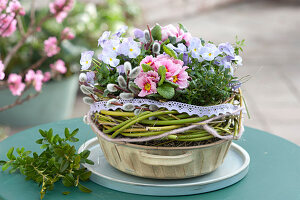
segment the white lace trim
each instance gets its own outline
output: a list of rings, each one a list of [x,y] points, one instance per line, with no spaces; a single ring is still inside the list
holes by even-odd
[[[198,115],[199,117],[216,115],[217,116],[221,114],[230,114],[239,109],[239,106],[237,106],[227,103],[228,104],[223,104],[212,106],[198,106],[177,102],[173,101],[163,102],[159,102],[154,100],[144,99],[139,99],[125,100],[120,99],[118,102],[123,104],[127,103],[131,103],[136,106],[149,105],[153,104],[161,108],[161,107],[165,108],[169,110],[175,110],[179,112],[180,113],[186,113],[190,115]],[[108,101],[98,101],[100,102],[96,102],[90,106],[90,111],[93,112],[98,112],[102,110],[111,110],[109,109],[115,110],[119,108],[123,109],[122,108],[122,106],[118,106],[108,107],[106,106],[107,102]]]

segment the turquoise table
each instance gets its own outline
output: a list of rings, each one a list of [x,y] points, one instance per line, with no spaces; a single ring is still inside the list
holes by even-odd
[[[250,168],[246,177],[239,182],[229,187],[217,191],[196,195],[172,197],[160,197],[136,195],[115,191],[98,185],[90,181],[84,184],[94,191],[89,194],[83,193],[76,189],[65,189],[61,183],[56,184],[54,190],[47,193],[44,200],[118,200],[162,200],[166,199],[171,200],[300,200],[300,147],[279,137],[270,134],[265,132],[250,128],[246,128],[244,135],[237,143],[247,150],[251,157]],[[81,119],[72,119],[70,120],[62,121],[38,126],[21,132],[10,137],[0,143],[0,159],[6,158],[6,153],[10,147],[24,147],[33,151],[41,151],[38,145],[33,142],[39,138],[38,129],[46,129],[53,128],[55,133],[63,133],[65,126],[71,129],[80,128],[78,136],[80,140],[76,145],[77,149],[82,143],[95,136],[90,127],[84,124]],[[10,175],[6,172],[0,172],[0,200],[39,200],[39,188],[33,181],[25,181],[24,177],[17,173]],[[67,190],[72,192],[66,196],[61,193]]]

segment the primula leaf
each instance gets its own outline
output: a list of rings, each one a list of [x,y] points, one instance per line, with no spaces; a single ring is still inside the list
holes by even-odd
[[[163,49],[165,53],[174,58],[177,59],[176,53],[170,48],[165,45],[163,45]]]
[[[158,84],[159,86],[162,85],[165,80],[166,76],[166,67],[164,66],[160,66],[158,70],[159,71],[157,71],[160,76],[160,80]]]
[[[167,80],[164,81],[169,84],[174,88],[175,88],[175,89],[179,87],[179,85],[171,81]]]
[[[163,84],[157,88],[157,92],[163,97],[167,99],[170,99],[174,97],[175,93],[175,89],[168,83],[165,83]]]
[[[161,40],[162,37],[161,28],[159,25],[155,25],[151,31],[152,36],[154,40]]]
[[[153,70],[151,66],[147,64],[142,64],[142,68],[144,72],[147,72]]]

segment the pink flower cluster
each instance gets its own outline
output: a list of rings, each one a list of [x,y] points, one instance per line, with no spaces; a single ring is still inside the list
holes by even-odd
[[[73,34],[68,26],[67,28],[66,26],[66,29],[65,27],[61,33],[61,40],[66,40],[64,39],[68,40],[71,40],[75,38],[74,32]]]
[[[16,30],[16,26],[17,22],[13,15],[9,14],[1,14],[0,17],[0,36],[4,37],[8,37],[13,34]]]
[[[7,9],[6,7],[6,12],[9,13],[19,14],[19,15],[23,16],[25,15],[25,11],[24,9],[18,0],[11,0],[9,3]],[[3,0],[0,0],[1,1]]]
[[[163,27],[161,27],[162,38],[162,42],[163,41],[167,40],[169,36],[174,37],[176,38],[176,42],[181,42],[179,41],[185,40],[186,47],[190,45],[190,41],[192,38],[191,34],[189,32],[185,32],[178,26],[177,28],[171,24],[168,25]]]
[[[176,84],[177,84],[179,89],[183,89],[188,87],[188,78],[189,78],[188,74],[185,70],[189,67],[185,66],[182,65],[184,65],[183,61],[172,58],[170,56],[166,55],[160,55],[155,58],[152,56],[147,56],[141,61],[140,65],[142,68],[142,64],[146,64],[152,67],[153,70],[146,72],[141,72],[134,82],[141,90],[141,91],[138,95],[138,96],[143,97],[147,95],[157,93],[157,83],[159,82],[160,78],[158,74],[158,70],[160,66],[165,66],[166,70],[166,80],[170,81]]]
[[[10,91],[11,91],[14,96],[20,96],[25,88],[26,85],[22,82],[22,76],[21,76],[17,74],[13,73],[9,75],[8,79],[7,83],[8,81]]]
[[[60,47],[58,47],[57,42],[58,42],[56,37],[49,37],[48,39],[44,41],[44,50],[47,56],[50,57],[51,57],[59,53],[60,51]]]
[[[63,60],[60,59],[58,60],[53,64],[50,64],[50,68],[52,69],[54,73],[58,73],[56,72],[63,74],[65,74],[67,71],[67,69]]]
[[[67,17],[69,11],[73,8],[74,2],[74,0],[55,0],[55,1],[50,3],[49,5],[50,11],[55,17],[57,22],[60,23]]]

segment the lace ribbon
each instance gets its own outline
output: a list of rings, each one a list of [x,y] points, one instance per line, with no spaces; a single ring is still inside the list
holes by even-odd
[[[165,108],[169,110],[175,110],[179,112],[180,113],[186,113],[190,115],[198,115],[199,117],[216,115],[217,116],[221,114],[231,114],[236,111],[240,107],[227,103],[228,104],[223,104],[211,106],[199,106],[182,103],[173,101],[164,102],[154,101],[156,100],[143,99],[139,99],[125,100],[119,99],[118,102],[123,104],[127,103],[131,103],[136,106],[149,105],[153,104],[161,108],[161,107]],[[119,108],[122,108],[122,106],[118,106],[108,107],[106,106],[107,102],[108,101],[98,101],[100,102],[96,102],[90,106],[90,111],[93,112],[98,112],[102,110],[111,110],[109,109],[115,110]]]

